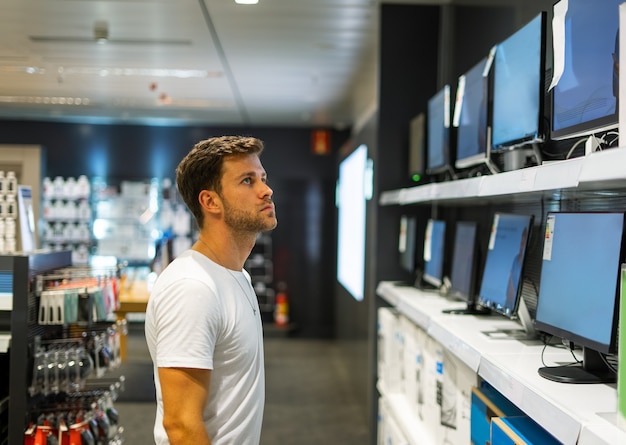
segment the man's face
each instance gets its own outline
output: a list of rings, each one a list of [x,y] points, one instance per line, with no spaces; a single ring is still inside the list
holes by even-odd
[[[272,189],[267,184],[267,175],[257,155],[231,157],[224,160],[223,169],[221,198],[224,206],[224,216],[226,224],[236,231],[257,233],[269,231],[276,227],[277,221],[274,204],[271,198],[273,193]]]

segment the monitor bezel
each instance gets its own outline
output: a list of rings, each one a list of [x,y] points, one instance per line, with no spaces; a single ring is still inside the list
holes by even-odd
[[[441,253],[440,259],[441,263],[441,277],[436,277],[431,275],[427,272],[427,268],[430,261],[426,261],[424,258],[424,268],[422,276],[422,280],[428,284],[437,288],[441,287],[442,283],[443,283],[445,258],[445,251],[446,243],[445,245],[447,225],[445,220],[436,219],[430,218],[428,221],[426,231],[431,230],[431,236],[435,224],[443,224],[442,238],[441,247],[440,253]],[[425,244],[427,240],[427,236],[425,236]],[[431,250],[432,248],[432,237],[431,239]],[[433,227],[428,228],[432,223]],[[432,250],[431,255],[432,257]]]
[[[550,119],[550,139],[558,141],[587,136],[599,133],[606,133],[619,128],[619,110],[617,105],[614,114],[573,125],[561,128],[557,130],[554,129],[555,115],[555,97],[556,87],[550,90],[549,98],[551,107],[549,119]],[[555,6],[562,2],[557,0]]]
[[[527,218],[527,232],[526,243],[524,251],[524,257],[520,270],[520,274],[515,295],[513,307],[508,309],[489,299],[482,298],[482,281],[477,294],[477,303],[481,306],[489,309],[510,319],[518,319],[518,312],[520,307],[520,303],[523,297],[522,292],[526,266],[526,262],[534,220],[534,215],[518,214],[502,212],[495,212],[492,218],[491,230],[493,231],[493,226],[495,222],[496,218],[509,217],[523,217]],[[484,283],[484,274],[487,269],[491,249],[488,249],[486,254],[482,277]]]
[[[452,259],[450,267],[450,282],[449,297],[456,300],[465,302],[469,305],[476,304],[476,287],[477,281],[476,276],[478,252],[478,224],[473,221],[458,221],[456,224],[455,236],[454,241]],[[455,286],[455,276],[454,278],[455,267],[458,263],[457,250],[459,247],[459,229],[460,225],[473,230],[471,249],[471,264],[469,274],[470,280],[467,292]]]
[[[615,295],[613,311],[613,319],[611,329],[611,337],[609,345],[603,344],[575,333],[568,330],[542,321],[537,318],[540,314],[541,296],[541,285],[539,291],[539,295],[536,315],[534,323],[536,329],[551,335],[566,339],[578,345],[589,348],[600,353],[608,354],[617,352],[617,335],[618,317],[620,294],[621,266],[625,262],[626,222],[626,212],[597,211],[595,212],[569,212],[566,211],[562,212],[549,212],[547,216],[559,214],[622,214],[622,227],[621,244],[618,261],[616,265],[615,277],[616,281],[615,288]]]
[[[428,110],[426,114],[426,123],[425,127],[426,139],[426,174],[431,175],[438,174],[449,170],[451,166],[451,149],[450,145],[451,141],[450,108],[451,99],[450,94],[450,85],[446,84],[428,100]],[[431,165],[431,143],[430,139],[432,135],[430,128],[431,119],[433,118],[430,111],[431,103],[443,97],[444,103],[443,148],[443,160],[441,164],[435,165]]]
[[[547,12],[541,11],[525,24],[503,41],[497,45],[496,56],[494,59],[493,76],[492,118],[491,145],[491,153],[501,153],[512,150],[526,145],[544,142],[545,136],[542,124],[544,119],[545,95],[546,40],[547,30]],[[495,127],[496,118],[497,82],[497,50],[504,44],[516,36],[524,29],[538,19],[540,20],[540,48],[538,72],[538,84],[535,94],[538,94],[538,103],[536,133],[533,135],[523,136],[512,140],[495,142],[494,138],[496,134]]]
[[[461,158],[459,150],[460,145],[459,140],[462,132],[460,124],[456,131],[456,151],[455,168],[462,169],[486,163],[490,160],[490,153],[489,126],[489,108],[490,94],[489,89],[490,75],[484,72],[490,57],[486,56],[469,69],[463,75],[459,77],[459,83],[461,77],[465,76],[482,67],[483,87],[483,94],[486,100],[484,104],[485,120],[484,130],[485,142],[485,146],[482,147],[483,151]],[[461,107],[458,114],[460,120],[463,113],[465,101],[465,93],[467,86],[467,82],[464,88],[462,97],[456,97],[456,101]],[[457,113],[455,108],[455,115]]]

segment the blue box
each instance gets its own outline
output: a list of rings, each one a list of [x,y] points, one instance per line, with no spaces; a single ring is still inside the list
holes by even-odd
[[[524,416],[524,413],[516,406],[486,382],[482,382],[480,386],[472,388],[470,419],[470,433],[471,443],[475,445],[488,445],[491,440],[491,419],[495,417],[503,418],[510,416]]]
[[[493,418],[491,424],[491,445],[558,445],[561,443],[549,433],[530,418],[526,416],[521,417]]]

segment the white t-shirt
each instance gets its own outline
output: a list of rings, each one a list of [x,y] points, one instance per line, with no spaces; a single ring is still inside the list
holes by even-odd
[[[224,268],[198,252],[188,250],[176,258],[158,277],[148,303],[145,324],[146,339],[154,367],[157,402],[157,410],[154,432],[156,445],[170,444],[163,426],[163,404],[158,372],[158,367],[177,367],[211,369],[211,380],[208,401],[204,411],[204,424],[214,445],[259,445],[265,396],[263,336],[258,303],[246,271],[238,272]]]

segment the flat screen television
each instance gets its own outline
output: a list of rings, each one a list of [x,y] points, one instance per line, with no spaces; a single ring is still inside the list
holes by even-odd
[[[624,259],[624,212],[610,212],[570,213],[548,213],[546,224],[539,294],[536,314],[535,327],[539,330],[567,340],[583,348],[582,364],[539,368],[539,374],[548,379],[561,382],[576,383],[613,382],[617,376],[606,364],[600,354],[616,353],[619,294],[620,296],[620,269]]]
[[[413,275],[416,273],[417,264],[416,261],[416,242],[417,226],[416,217],[406,215],[402,215],[400,219],[400,224],[398,246],[398,250],[400,258],[400,265],[403,270]]]
[[[488,87],[488,76],[484,75],[487,62],[487,56],[459,78],[456,100],[455,117],[458,117],[455,167],[461,169],[488,162],[488,143],[487,139],[488,131]]]
[[[427,158],[426,163],[427,167],[426,172],[429,174],[438,174],[449,170],[451,166],[450,139],[450,86],[446,85],[428,100],[427,125]]]
[[[516,32],[497,45],[493,68],[492,152],[504,151],[524,145],[543,141],[544,136],[542,132],[545,66],[546,13],[542,12]]]
[[[561,24],[558,32],[553,30],[553,41],[555,60],[561,60],[562,69],[555,73],[557,82],[551,91],[552,106],[551,123],[551,138],[556,140],[583,136],[618,128],[618,108],[619,48],[618,44],[619,18],[619,5],[624,0],[568,0],[558,2],[554,7],[555,15],[554,20]]]
[[[442,220],[429,219],[426,229],[423,254],[424,262],[424,270],[422,278],[428,284],[437,288],[441,287],[443,280],[444,257],[446,222]]]
[[[511,318],[517,318],[521,297],[525,258],[533,220],[533,216],[501,213],[494,213],[489,241],[478,299],[479,304],[505,316]]]
[[[476,304],[476,281],[478,256],[477,227],[477,223],[472,221],[458,221],[456,225],[451,266],[450,281],[450,288],[448,292],[448,297],[461,301],[466,302],[466,309],[447,309],[443,311],[447,313],[466,314],[483,314],[491,312],[487,309],[481,307]]]
[[[367,145],[360,145],[340,162],[336,193],[336,204],[338,208],[337,274],[337,281],[358,301],[363,300],[365,280],[366,212],[366,182],[368,165],[367,158]]]

